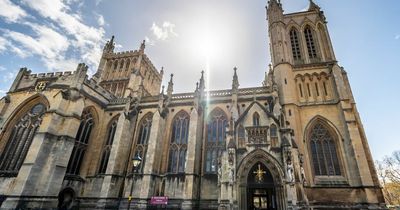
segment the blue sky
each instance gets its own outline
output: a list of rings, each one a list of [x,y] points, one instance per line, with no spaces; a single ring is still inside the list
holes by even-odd
[[[79,62],[86,62],[90,67],[90,73],[95,72],[102,48],[106,40],[115,34],[118,51],[137,49],[143,39],[147,40],[146,52],[157,68],[164,66],[167,74],[174,73],[175,85],[173,89],[177,92],[193,91],[201,70],[206,69],[209,81],[208,88],[212,89],[229,88],[231,84],[232,67],[237,66],[241,88],[260,85],[270,59],[268,45],[265,9],[266,0],[208,0],[196,1],[174,0],[95,0],[91,1],[75,0],[0,0],[0,97],[6,93],[20,67],[26,66],[34,72],[41,72],[74,70]],[[371,0],[316,0],[327,16],[328,24],[337,59],[347,72],[374,158],[379,159],[395,150],[400,150],[400,139],[397,132],[400,128],[400,112],[397,107],[400,102],[400,83],[396,80],[400,75],[399,63],[400,59],[400,0],[375,1]],[[308,0],[282,0],[285,12],[293,12],[303,10],[308,7]],[[164,78],[165,85],[169,78]]]

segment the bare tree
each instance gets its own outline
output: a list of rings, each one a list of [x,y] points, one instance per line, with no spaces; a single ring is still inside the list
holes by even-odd
[[[392,155],[384,158],[383,161],[377,161],[376,164],[377,173],[381,183],[383,192],[385,197],[386,201],[389,205],[396,206],[400,205],[400,151],[395,151]]]

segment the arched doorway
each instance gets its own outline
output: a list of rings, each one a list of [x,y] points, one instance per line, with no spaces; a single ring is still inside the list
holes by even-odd
[[[249,210],[277,210],[276,195],[274,181],[272,175],[266,166],[262,162],[258,162],[251,168],[248,175],[247,184],[247,205]]]
[[[281,165],[282,165],[276,158],[263,149],[256,149],[245,156],[238,165],[238,169],[237,174],[238,178],[237,193],[238,205],[239,209],[244,210],[262,209],[281,210],[287,209],[287,200],[284,182],[284,172]]]

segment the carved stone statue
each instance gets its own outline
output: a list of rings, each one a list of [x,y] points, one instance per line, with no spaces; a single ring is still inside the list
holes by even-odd
[[[294,182],[294,170],[292,161],[288,161],[287,166],[287,182],[292,183]]]

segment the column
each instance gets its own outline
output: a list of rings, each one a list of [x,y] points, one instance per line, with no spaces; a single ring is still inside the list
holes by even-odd
[[[154,182],[152,175],[155,171],[157,166],[156,162],[157,162],[156,158],[163,158],[158,154],[161,154],[161,142],[164,136],[165,124],[165,119],[161,117],[159,111],[156,111],[153,116],[151,130],[147,149],[145,166],[144,164],[143,169],[143,177],[141,181],[140,192],[139,198],[140,200],[138,204],[139,209],[146,209],[147,205],[147,198],[154,196],[150,193],[152,193],[153,182]]]
[[[195,164],[199,164],[201,156],[200,151],[201,144],[202,124],[202,117],[198,113],[197,109],[193,107],[190,117],[189,129],[186,159],[186,166],[185,171],[186,175],[185,180],[185,186],[184,201],[182,204],[182,209],[193,209],[195,204],[192,201],[196,199],[197,195],[196,191],[198,187],[198,178],[199,170],[201,166]]]

